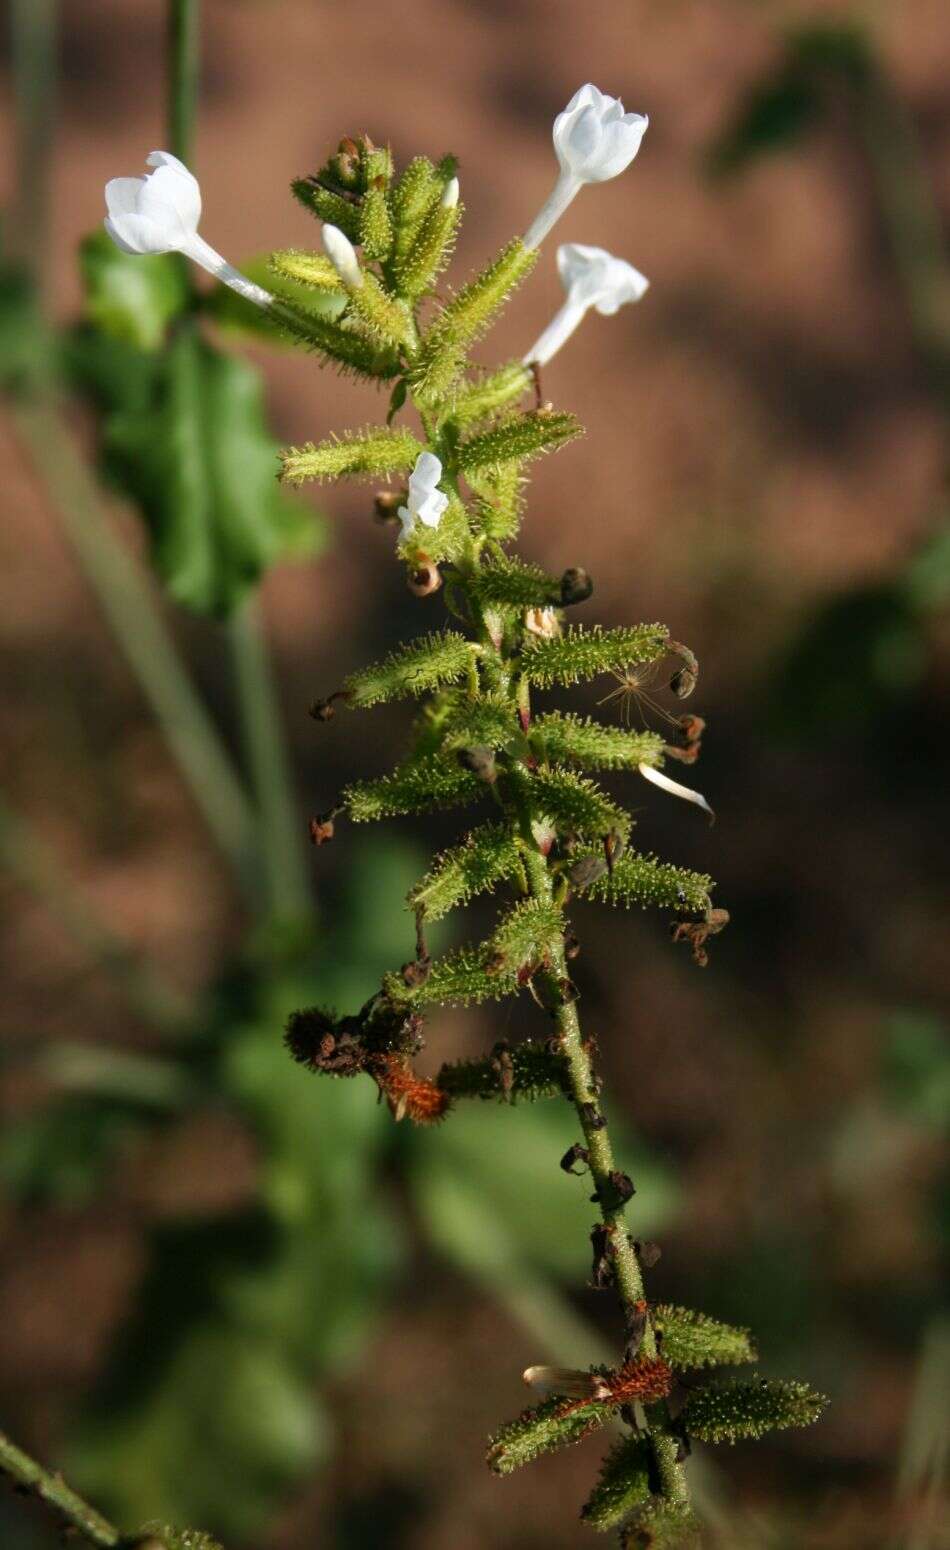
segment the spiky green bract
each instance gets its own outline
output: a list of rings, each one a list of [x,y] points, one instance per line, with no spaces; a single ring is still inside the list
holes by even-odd
[[[292,181],[291,188],[294,195],[301,204],[321,221],[338,227],[353,242],[360,242],[360,211],[358,202],[349,200],[339,193],[324,187],[314,178],[300,178]]]
[[[191,1529],[178,1529],[168,1525],[159,1526],[148,1524],[140,1532],[138,1538],[147,1546],[154,1542],[165,1550],[222,1550],[220,1543],[211,1535],[203,1531]]]
[[[436,168],[428,158],[421,156],[415,158],[408,164],[392,191],[391,205],[395,231],[394,267],[397,271],[410,253],[423,222],[430,209],[439,202],[444,184]]]
[[[414,524],[407,537],[398,543],[397,552],[401,559],[410,560],[421,551],[433,563],[458,560],[468,546],[470,532],[465,505],[454,492],[450,492],[448,505],[435,528],[419,523]]]
[[[636,906],[687,910],[702,914],[708,908],[713,884],[710,877],[660,861],[655,857],[628,851],[613,863],[612,873],[606,873],[587,885],[575,885],[577,892],[592,900],[629,908]]]
[[[485,537],[501,542],[509,540],[518,534],[523,512],[525,479],[520,462],[514,461],[497,469],[469,475],[469,482],[477,496],[474,515],[477,527]]]
[[[652,1309],[651,1316],[655,1331],[662,1340],[662,1357],[675,1369],[688,1369],[755,1362],[758,1358],[756,1349],[748,1331],[714,1319],[700,1312],[672,1305],[657,1305]]]
[[[532,381],[530,370],[520,362],[514,361],[493,372],[482,375],[469,383],[460,383],[449,406],[448,415],[460,426],[471,424],[495,414],[510,406],[528,390]]]
[[[462,1061],[443,1065],[436,1078],[437,1085],[453,1099],[464,1097],[511,1102],[563,1095],[566,1089],[566,1064],[564,1057],[551,1050],[546,1041],[526,1040],[519,1044],[510,1046],[503,1044],[496,1047],[491,1056],[478,1060]]]
[[[601,838],[613,832],[626,836],[631,824],[630,816],[612,802],[596,783],[567,769],[540,770],[531,777],[531,794],[536,810],[552,821],[559,835],[589,838]]]
[[[338,367],[342,372],[378,381],[390,381],[400,371],[400,361],[394,349],[381,346],[349,318],[334,319],[297,307],[282,298],[269,309],[272,317],[288,334],[319,354],[326,363]]]
[[[421,911],[428,921],[436,921],[477,894],[492,891],[499,882],[517,875],[521,865],[520,851],[508,828],[500,823],[490,823],[471,831],[460,844],[444,851],[436,858],[429,872],[410,892],[408,902],[411,908]]]
[[[494,469],[513,461],[521,462],[545,452],[555,450],[582,433],[582,426],[573,414],[549,409],[541,409],[510,415],[498,424],[462,443],[458,450],[459,465],[466,475],[486,469]]]
[[[430,400],[447,391],[459,373],[468,347],[487,327],[496,312],[537,262],[537,251],[526,249],[520,239],[516,239],[505,247],[494,261],[458,293],[446,306],[426,334],[411,371],[411,385],[423,399]]]
[[[383,261],[389,256],[394,240],[393,226],[385,193],[382,188],[369,188],[363,198],[360,211],[360,238],[366,258],[376,261]]]
[[[433,757],[406,762],[378,779],[353,783],[343,792],[342,800],[354,822],[364,822],[421,811],[447,808],[476,800],[484,794],[486,787],[476,776],[461,768],[454,760]]]
[[[531,743],[536,753],[548,761],[576,763],[590,768],[609,769],[632,768],[642,762],[652,765],[662,762],[663,738],[654,732],[632,732],[620,727],[607,725],[571,714],[552,713],[537,717],[531,729]]]
[[[464,677],[472,661],[473,646],[462,635],[449,631],[430,634],[398,648],[383,660],[350,675],[344,682],[343,688],[350,706],[363,708],[407,696],[421,696]]]
[[[486,945],[473,946],[468,946],[433,961],[427,977],[421,985],[408,986],[400,974],[388,974],[383,981],[383,991],[392,1004],[421,1009],[436,1005],[472,1005],[509,996],[517,990],[517,970],[506,966],[486,968]]]
[[[756,1439],[773,1430],[807,1426],[816,1421],[827,1403],[827,1398],[799,1381],[761,1379],[703,1388],[690,1396],[679,1418],[690,1436],[711,1443],[734,1443],[742,1439]]]
[[[281,466],[280,477],[286,482],[298,484],[311,480],[325,480],[347,476],[387,477],[391,474],[408,474],[423,448],[409,431],[380,427],[369,427],[364,430],[348,433],[339,438],[333,437],[318,444],[308,443],[302,447],[285,449],[280,455]]]
[[[610,1404],[593,1401],[566,1405],[563,1398],[553,1397],[537,1407],[525,1410],[519,1417],[506,1425],[490,1440],[486,1461],[494,1472],[505,1475],[547,1453],[578,1442],[594,1431],[604,1426],[614,1412]]]
[[[343,293],[343,288],[335,267],[326,255],[308,250],[287,249],[274,251],[269,258],[269,267],[278,277],[319,290]]]
[[[376,277],[364,269],[362,283],[358,288],[348,291],[350,308],[367,330],[384,344],[399,348],[409,347],[415,343],[416,331],[412,316],[407,306],[397,298],[390,296]]]
[[[454,750],[476,747],[487,747],[495,750],[506,747],[514,740],[521,736],[514,709],[508,700],[483,697],[473,701],[460,692],[453,703],[448,707],[442,726],[444,748]]]
[[[547,573],[539,566],[507,556],[501,556],[474,572],[469,581],[469,590],[482,606],[510,605],[516,607],[544,606],[559,603],[561,595],[561,579]]]
[[[667,628],[658,624],[643,625],[613,629],[571,627],[560,637],[545,640],[532,638],[525,643],[522,655],[522,671],[531,684],[544,688],[571,684],[609,672],[619,672],[628,667],[657,660],[665,653],[668,636]]]
[[[623,1529],[619,1540],[624,1550],[684,1550],[696,1544],[701,1524],[692,1509],[676,1502],[656,1497],[636,1509],[633,1521]]]
[[[431,205],[418,230],[415,240],[408,249],[398,252],[394,264],[396,283],[400,294],[411,300],[416,300],[429,290],[438,274],[446,267],[453,249],[457,228],[463,212],[461,204],[446,209],[439,198]]]
[[[518,903],[503,916],[489,940],[486,962],[507,971],[533,967],[545,962],[556,953],[563,939],[564,921],[560,909],[553,904],[534,898],[528,898]]]
[[[629,1437],[617,1443],[605,1457],[602,1463],[599,1479],[581,1513],[582,1519],[600,1532],[607,1532],[620,1526],[637,1506],[650,1498],[651,1449],[644,1438]]]

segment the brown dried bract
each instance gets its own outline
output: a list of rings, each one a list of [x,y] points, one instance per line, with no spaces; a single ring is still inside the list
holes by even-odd
[[[693,960],[699,967],[706,967],[709,960],[705,945],[709,937],[719,933],[729,922],[730,916],[727,910],[719,908],[710,908],[702,921],[675,921],[671,923],[671,936],[674,943],[685,941],[691,944]]]

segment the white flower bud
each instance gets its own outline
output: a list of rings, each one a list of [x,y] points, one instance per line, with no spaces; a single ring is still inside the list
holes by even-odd
[[[446,184],[442,194],[440,202],[442,207],[446,209],[455,208],[459,201],[460,188],[459,179],[453,176]]]
[[[114,178],[106,184],[105,193],[108,214],[104,222],[105,228],[119,249],[130,254],[147,256],[179,251],[251,302],[263,307],[270,306],[274,300],[272,294],[246,277],[223,259],[197,232],[202,206],[200,187],[194,176],[182,162],[168,152],[152,151],[147,158],[147,164],[157,169],[146,176]]]
[[[545,365],[565,343],[591,308],[605,316],[613,315],[623,305],[641,300],[650,282],[629,263],[613,256],[604,249],[578,244],[564,244],[558,248],[557,265],[567,296],[565,303],[523,359],[525,364]]]
[[[523,239],[526,247],[537,247],[585,184],[611,179],[626,169],[637,153],[649,121],[645,115],[624,112],[622,101],[603,94],[590,83],[576,92],[563,112],[556,117],[553,128],[553,142],[561,171],[555,188]]]
[[[402,523],[400,542],[406,539],[417,521],[428,527],[436,527],[448,504],[448,496],[438,489],[438,483],[442,475],[442,464],[438,457],[427,450],[419,454],[409,479],[407,504],[399,507],[397,513]]]
[[[342,282],[347,289],[356,290],[363,285],[363,276],[354,246],[339,228],[331,224],[324,224],[322,231],[322,238],[324,249],[334,266]]]

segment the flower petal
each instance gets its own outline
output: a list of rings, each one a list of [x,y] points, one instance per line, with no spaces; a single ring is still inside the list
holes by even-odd
[[[711,820],[715,822],[715,813],[701,793],[674,781],[658,770],[644,763],[639,763],[638,769],[642,776],[650,782],[668,793],[701,807],[709,815]]]
[[[112,239],[121,250],[129,254],[144,255],[159,254],[178,250],[178,244],[167,226],[158,224],[148,216],[134,212],[114,217],[107,217],[104,223],[106,229]]]
[[[147,177],[139,201],[139,212],[176,232],[178,240],[195,231],[201,214],[201,198],[199,185],[191,174],[163,164]]]
[[[119,177],[109,180],[105,186],[105,198],[109,216],[116,216],[131,213],[137,210],[139,198],[146,181],[144,177]]]

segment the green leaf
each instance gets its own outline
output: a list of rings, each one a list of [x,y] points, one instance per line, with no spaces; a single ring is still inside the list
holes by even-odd
[[[175,338],[153,380],[149,403],[120,409],[108,417],[104,429],[104,452],[108,469],[140,507],[150,528],[155,566],[175,600],[198,613],[229,613],[272,563],[301,546],[301,537],[312,524],[312,517],[283,497],[276,484],[277,450],[266,429],[260,378],[248,364],[217,352],[188,330]]]
[[[572,625],[561,637],[545,640],[533,638],[526,640],[522,654],[522,669],[529,682],[543,688],[571,684],[609,672],[619,672],[630,666],[654,661],[663,656],[667,648],[668,632],[664,626],[657,624],[643,625],[606,630],[599,627],[587,628]]]
[[[280,454],[281,478],[287,482],[297,484],[310,480],[328,480],[345,476],[385,478],[394,473],[408,474],[423,448],[413,435],[406,430],[372,426],[360,431],[349,432],[340,438],[334,436],[318,444],[310,443],[298,448],[288,448]]]
[[[419,697],[464,677],[473,661],[472,647],[466,638],[455,632],[447,631],[439,634],[430,634],[398,648],[382,661],[360,670],[346,678],[343,686],[349,704],[355,707],[366,707],[410,695]]]
[[[577,1443],[606,1424],[613,1416],[613,1407],[608,1404],[595,1402],[566,1402],[562,1397],[553,1397],[538,1407],[527,1409],[516,1419],[502,1427],[490,1440],[486,1461],[494,1473],[506,1475],[546,1454]]]
[[[760,1379],[704,1388],[690,1395],[681,1414],[681,1420],[689,1435],[706,1442],[717,1443],[759,1438],[769,1431],[809,1425],[817,1421],[828,1400],[803,1383],[792,1380]]]
[[[521,1098],[529,1101],[566,1094],[567,1067],[564,1057],[552,1052],[546,1041],[528,1039],[510,1046],[505,1041],[490,1057],[447,1063],[440,1067],[436,1084],[453,1099],[465,1097],[515,1103]]]
[[[757,1361],[757,1352],[748,1331],[719,1321],[699,1312],[662,1303],[650,1310],[655,1332],[662,1337],[661,1352],[664,1359],[675,1369],[685,1369],[738,1364]]]
[[[561,579],[548,574],[538,565],[507,556],[500,556],[473,572],[467,583],[468,590],[481,606],[508,605],[521,608],[560,604],[562,590]]]
[[[123,253],[103,230],[85,237],[80,244],[79,259],[84,291],[84,315],[107,335],[134,345],[143,350],[155,350],[163,343],[169,322],[186,310],[189,300],[189,288],[183,260],[172,254],[137,256]]]
[[[618,1442],[605,1457],[602,1463],[599,1479],[581,1513],[582,1520],[600,1532],[607,1532],[621,1525],[638,1505],[649,1499],[652,1458],[650,1444],[644,1437],[628,1437]]]

